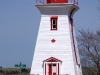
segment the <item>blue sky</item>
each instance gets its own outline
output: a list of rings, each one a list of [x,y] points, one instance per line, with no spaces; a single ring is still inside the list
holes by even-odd
[[[19,63],[21,61],[22,63],[27,65],[27,67],[31,67],[32,60],[33,58],[33,54],[35,46],[37,36],[38,32],[39,26],[41,15],[38,9],[34,6],[36,3],[36,1],[34,0],[0,0],[0,66],[7,67],[14,67],[14,65]],[[77,30],[80,29],[89,29],[95,31],[98,29],[100,29],[100,11],[99,11],[95,8],[98,7],[100,5],[98,1],[99,0],[79,0],[79,7],[80,7],[79,11],[76,12],[73,18],[74,19],[74,23],[76,34],[76,35],[80,35],[79,34]]]

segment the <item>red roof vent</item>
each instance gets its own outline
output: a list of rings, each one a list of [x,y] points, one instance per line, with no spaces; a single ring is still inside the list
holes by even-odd
[[[68,3],[68,0],[47,0],[47,4],[56,3]]]

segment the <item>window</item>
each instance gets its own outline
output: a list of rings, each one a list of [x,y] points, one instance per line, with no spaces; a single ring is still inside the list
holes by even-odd
[[[57,23],[58,17],[57,16],[53,17],[55,16],[51,17],[51,30],[57,30]]]
[[[56,69],[57,71],[56,67],[57,69],[56,64],[53,64],[52,69],[53,67],[53,73],[56,73]]]

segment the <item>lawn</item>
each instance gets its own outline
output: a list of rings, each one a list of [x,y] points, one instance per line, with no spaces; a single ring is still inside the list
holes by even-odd
[[[20,69],[21,68],[4,68],[0,69],[0,75],[20,75]],[[21,72],[22,71],[21,75],[29,75],[30,73],[30,68],[22,68]]]

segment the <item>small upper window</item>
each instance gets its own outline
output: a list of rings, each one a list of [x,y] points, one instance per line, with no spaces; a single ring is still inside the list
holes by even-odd
[[[57,30],[57,21],[58,17],[51,17],[51,30]]]

